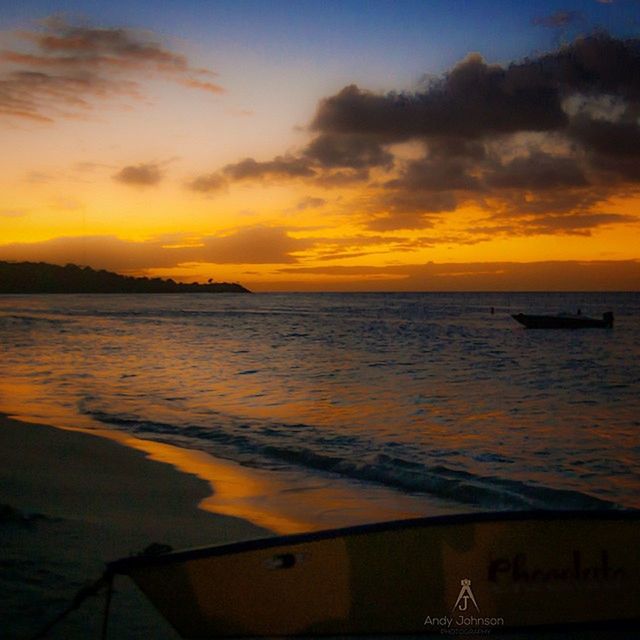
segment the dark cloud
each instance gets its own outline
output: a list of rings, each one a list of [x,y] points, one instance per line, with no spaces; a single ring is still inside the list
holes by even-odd
[[[193,190],[205,192],[213,190],[225,183],[247,180],[312,178],[321,187],[335,187],[367,181],[369,177],[369,168],[380,167],[390,169],[393,162],[393,156],[376,142],[362,136],[344,136],[322,135],[315,138],[300,154],[279,156],[267,161],[258,161],[253,158],[246,158],[236,163],[228,164],[219,171],[197,177],[189,185]]]
[[[576,93],[587,95],[612,95],[624,100],[637,101],[640,97],[640,39],[619,40],[603,34],[577,39],[573,44],[560,48],[557,52],[546,55],[528,64],[540,66],[549,84],[556,87],[562,97]]]
[[[310,166],[310,162],[306,158],[291,156],[278,156],[272,160],[266,161],[258,161],[253,158],[246,158],[236,163],[228,164],[219,171],[200,175],[190,181],[187,185],[191,190],[203,193],[214,192],[226,187],[230,182],[272,179],[283,179],[310,178],[316,175],[316,171]]]
[[[213,93],[221,93],[224,89],[210,80],[215,74],[209,70],[192,67],[186,57],[169,49],[150,38],[148,34],[127,29],[99,28],[74,25],[57,18],[43,21],[39,30],[20,33],[27,49],[23,51],[7,50],[0,52],[0,115],[9,116],[41,122],[50,122],[60,117],[78,117],[84,112],[91,110],[94,100],[123,96],[134,99],[141,96],[139,78],[153,76],[163,77],[188,87]]]
[[[369,179],[370,173],[368,169],[344,169],[340,170],[328,170],[323,171],[315,178],[314,182],[319,186],[327,188],[333,188],[346,187],[358,184],[366,183]]]
[[[406,164],[399,178],[386,182],[385,187],[407,192],[426,191],[440,192],[453,190],[476,191],[482,188],[479,179],[469,173],[469,169],[473,167],[457,158],[443,158],[436,156],[412,161]]]
[[[607,193],[595,188],[583,189],[560,188],[560,189],[546,189],[535,192],[515,189],[497,191],[494,195],[494,200],[485,205],[486,209],[493,212],[494,217],[503,219],[508,218],[516,219],[528,215],[550,215],[576,213],[584,213],[601,204],[607,198]]]
[[[162,179],[162,172],[159,166],[153,163],[146,163],[133,166],[127,166],[114,175],[113,179],[124,184],[134,186],[152,186],[158,184]]]
[[[603,180],[609,180],[610,187],[617,190],[619,195],[626,195],[625,192],[637,195],[640,190],[640,162],[638,158],[633,156],[619,156],[603,154],[592,157],[591,164],[601,175]]]
[[[580,12],[572,11],[558,11],[550,15],[533,18],[532,23],[535,25],[550,28],[563,28],[581,21],[584,18]]]
[[[311,177],[317,174],[310,166],[306,159],[292,156],[278,156],[271,161],[257,161],[252,158],[247,158],[237,163],[227,165],[222,169],[222,173],[231,180],[244,180],[259,179],[265,177],[283,177],[288,178]]]
[[[640,159],[640,128],[637,117],[633,120],[612,122],[604,120],[580,117],[572,121],[568,134],[594,155],[599,155],[625,157]]]
[[[541,234],[557,234],[590,235],[595,228],[614,224],[627,223],[637,221],[634,217],[629,215],[612,213],[572,213],[569,215],[547,215],[535,218],[524,229],[528,235]]]
[[[396,142],[412,139],[450,138],[477,139],[484,137],[528,131],[563,131],[569,123],[568,115],[563,108],[563,99],[576,93],[595,94],[611,93],[626,99],[638,99],[640,95],[640,40],[620,41],[604,35],[580,39],[552,53],[507,66],[489,65],[478,54],[472,54],[441,78],[430,83],[424,92],[375,94],[351,85],[321,102],[312,124],[312,129],[325,134],[374,136],[378,141]]]
[[[603,33],[578,39],[551,52],[507,65],[488,64],[477,54],[472,54],[440,77],[413,92],[379,94],[351,85],[321,101],[309,128],[314,137],[296,153],[260,162],[250,158],[216,171],[230,182],[249,179],[305,179],[320,187],[365,187],[359,202],[345,204],[365,228],[383,230],[428,228],[444,216],[452,216],[461,205],[474,205],[488,212],[504,230],[522,228],[522,233],[572,233],[604,225],[626,223],[629,218],[597,209],[613,195],[640,195],[640,39],[617,40]],[[562,26],[577,19],[577,15],[562,12],[539,21]]]
[[[544,191],[588,186],[588,182],[584,173],[574,156],[562,156],[549,154],[539,150],[531,152],[527,155],[516,157],[509,161],[499,164],[491,169],[485,174],[484,178],[488,186],[500,189],[514,189],[530,191]]]
[[[195,178],[186,184],[188,188],[194,191],[202,193],[206,193],[219,191],[225,188],[228,182],[223,176],[218,173],[212,173],[210,174],[203,174]]]
[[[523,237],[538,235],[578,235],[589,236],[595,228],[619,224],[637,222],[637,218],[631,215],[614,213],[595,213],[570,211],[563,213],[528,214],[517,219],[513,216],[507,216],[508,223],[492,223],[468,228],[466,232],[476,235],[482,235],[487,239],[499,236],[519,236]]]
[[[366,224],[367,228],[378,231],[385,231],[407,229],[418,229],[431,227],[435,222],[434,214],[445,212],[453,212],[457,208],[458,202],[455,195],[449,192],[413,191],[393,190],[379,197],[373,204],[373,209],[380,211],[368,214]]]
[[[311,141],[304,151],[305,156],[315,161],[323,168],[340,168],[363,169],[379,166],[390,168],[393,164],[393,155],[384,149],[379,142],[368,136],[352,135],[341,135],[323,134]]]
[[[487,152],[484,142],[476,140],[457,137],[450,137],[440,135],[429,138],[428,143],[429,156],[435,161],[439,159],[444,160],[448,158],[453,158],[459,161],[470,162],[479,162],[483,160],[487,157]]]
[[[485,209],[489,214],[487,223],[469,227],[467,231],[473,234],[485,235],[487,239],[498,236],[558,235],[568,234],[590,235],[593,230],[613,225],[637,222],[637,216],[602,210],[609,192],[594,188],[580,188],[560,187],[556,189],[545,188],[534,191],[512,189],[507,193],[502,190]]]
[[[137,97],[133,84],[121,81],[110,81],[91,75],[53,75],[39,71],[17,70],[0,75],[0,115],[25,119],[45,123],[51,122],[60,117],[77,117],[91,109],[91,98],[97,99],[116,94]]]
[[[442,79],[433,83],[427,91],[422,93],[377,95],[360,89],[354,85],[346,87],[338,94],[321,102],[312,125],[313,129],[324,133],[369,135],[386,142],[400,142],[411,139],[447,136],[451,137],[476,138],[485,135],[508,133],[524,130],[541,131],[556,129],[566,121],[566,115],[562,110],[557,90],[542,78],[535,78],[535,70],[524,73],[519,69],[513,70],[487,64],[477,55],[471,55]]]
[[[473,202],[485,208],[493,206],[503,218],[512,217],[520,225],[530,224],[528,231],[551,233],[625,222],[628,218],[589,210],[617,191],[640,177],[637,158],[640,153],[640,40],[619,41],[603,34],[581,39],[554,52],[507,66],[489,65],[473,54],[420,93],[373,94],[351,85],[321,103],[311,126],[322,136],[368,136],[377,144],[419,140],[425,148],[424,157],[401,163],[396,176],[384,183],[384,190],[378,194],[369,226],[376,229],[410,228],[433,224],[433,213],[454,211],[461,202]],[[544,147],[521,140],[534,134],[544,142]],[[548,224],[541,218],[528,218],[522,214],[550,215]],[[572,212],[572,222],[560,215]],[[556,16],[557,21],[570,19]]]

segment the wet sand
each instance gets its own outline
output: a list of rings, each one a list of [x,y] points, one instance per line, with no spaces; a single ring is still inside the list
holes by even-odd
[[[105,562],[138,552],[155,542],[181,548],[227,542],[270,535],[268,531],[240,518],[206,512],[196,506],[212,493],[209,483],[192,475],[180,473],[171,465],[150,460],[141,452],[104,438],[85,433],[18,421],[0,415],[0,613],[3,638],[29,638],[65,608],[78,589],[101,575]],[[109,638],[174,638],[178,637],[125,577],[116,580],[109,625]],[[80,610],[73,613],[46,637],[72,640],[99,636],[104,598],[99,596],[86,602]]]

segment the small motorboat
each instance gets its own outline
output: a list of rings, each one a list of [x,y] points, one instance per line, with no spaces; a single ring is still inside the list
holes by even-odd
[[[601,319],[584,316],[580,313],[573,315],[568,314],[552,315],[533,315],[520,313],[512,315],[515,320],[527,328],[542,329],[569,329],[592,328],[612,328],[614,318],[612,312],[604,312]]]
[[[263,539],[190,550],[127,558],[108,564],[109,575],[129,575],[183,638],[375,635],[379,634],[487,634],[491,631],[561,629],[577,625],[587,629],[640,628],[640,555],[636,549],[640,534],[640,511],[610,510],[594,511],[548,511],[481,513],[413,519]]]

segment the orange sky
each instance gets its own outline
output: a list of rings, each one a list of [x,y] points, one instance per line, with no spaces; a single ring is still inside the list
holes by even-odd
[[[640,177],[638,78],[640,65],[636,50],[611,36],[580,38],[533,61],[491,64],[477,54],[459,57],[453,67],[433,70],[432,80],[405,87],[369,88],[307,77],[294,64],[275,73],[273,63],[256,60],[235,74],[217,72],[213,53],[183,40],[134,29],[78,24],[58,18],[3,33],[0,57],[0,126],[5,152],[0,160],[0,259],[79,263],[126,273],[170,276],[178,279],[239,281],[253,290],[637,289],[640,282],[639,241]],[[248,91],[248,83],[266,85],[266,77],[278,78],[277,93]],[[589,72],[586,80],[566,68],[567,59]]]

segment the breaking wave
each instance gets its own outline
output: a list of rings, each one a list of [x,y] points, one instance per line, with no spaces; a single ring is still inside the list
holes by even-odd
[[[502,477],[480,475],[443,465],[413,460],[395,453],[404,446],[393,441],[376,446],[360,437],[330,434],[326,430],[303,424],[285,424],[243,420],[219,414],[227,423],[236,422],[226,429],[202,425],[181,425],[150,421],[129,415],[109,413],[85,408],[84,413],[93,419],[110,427],[122,430],[141,438],[208,452],[216,456],[234,460],[247,466],[275,469],[292,467],[309,471],[335,474],[352,480],[383,485],[403,492],[428,494],[435,497],[492,510],[513,509],[572,508],[576,509],[615,508],[615,503],[574,490],[553,488]]]

